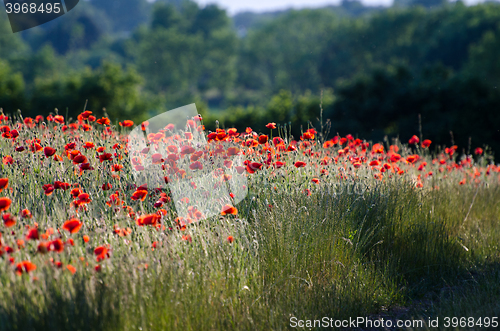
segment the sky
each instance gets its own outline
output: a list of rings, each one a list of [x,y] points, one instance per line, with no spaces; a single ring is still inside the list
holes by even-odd
[[[215,3],[228,11],[228,14],[233,15],[242,11],[248,10],[256,12],[260,12],[293,8],[297,9],[309,7],[307,8],[321,7],[327,5],[334,5],[340,3],[341,0],[195,0],[201,5],[207,5],[205,4]],[[388,6],[392,4],[393,0],[360,0],[366,5],[384,5]],[[463,0],[467,4],[473,4],[482,1],[480,0]]]

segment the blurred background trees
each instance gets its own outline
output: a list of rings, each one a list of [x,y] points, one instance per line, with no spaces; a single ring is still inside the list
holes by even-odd
[[[62,18],[17,34],[11,33],[5,12],[0,12],[0,105],[6,113],[21,109],[26,116],[52,113],[56,107],[60,113],[75,117],[88,101],[87,108],[99,115],[106,113],[114,120],[131,119],[138,121],[163,111],[195,102],[203,112],[207,128],[214,129],[216,118],[222,127],[236,127],[242,131],[248,126],[261,130],[267,122],[292,123],[292,132],[296,138],[309,124],[319,128],[320,102],[323,106],[323,119],[331,120],[333,133],[357,135],[362,138],[377,140],[399,136],[403,141],[419,131],[419,114],[424,136],[439,144],[452,144],[450,130],[456,143],[466,149],[470,137],[474,146],[487,144],[500,151],[500,13],[500,4],[493,2],[470,6],[460,2],[450,3],[440,0],[396,0],[392,7],[368,7],[358,1],[344,0],[339,5],[316,9],[292,10],[263,13],[240,13],[232,17],[215,5],[201,7],[191,0],[86,0]]]

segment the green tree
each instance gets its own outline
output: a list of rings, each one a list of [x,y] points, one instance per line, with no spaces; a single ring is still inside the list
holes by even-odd
[[[500,113],[496,110],[500,102],[500,91],[478,78],[454,72],[441,65],[433,65],[414,73],[406,66],[394,66],[380,67],[366,74],[360,75],[340,85],[337,89],[337,100],[327,115],[332,120],[334,132],[357,134],[361,137],[378,141],[382,140],[386,135],[391,138],[399,136],[403,141],[407,141],[412,135],[419,133],[418,115],[421,114],[424,137],[430,139],[436,144],[451,144],[450,130],[453,132],[455,143],[463,148],[467,148],[469,136],[476,145],[488,144],[496,150],[500,150]]]
[[[152,29],[162,28],[166,29],[178,26],[182,22],[182,17],[173,4],[167,3],[156,3],[153,10],[151,26]]]
[[[57,53],[61,54],[65,54],[70,51],[81,49],[88,49],[102,38],[110,29],[110,24],[109,20],[104,13],[97,10],[85,2],[78,6],[78,10],[74,10],[65,15],[64,19],[54,20],[49,26],[38,38],[40,40],[32,41],[40,46],[46,43],[50,43]]]
[[[24,108],[26,104],[25,93],[24,94],[25,84],[21,73],[12,71],[7,62],[0,60],[0,108],[3,108],[4,112],[9,112],[11,113]]]
[[[486,82],[495,88],[500,89],[500,23],[497,28],[493,30],[486,31],[478,42],[470,46],[469,53],[469,60],[464,69],[468,74],[478,76]]]
[[[41,80],[37,81],[31,102],[31,114],[52,112],[56,107],[63,115],[67,109],[69,115],[74,117],[83,110],[86,100],[88,100],[87,108],[99,116],[103,115],[103,108],[106,108],[106,113],[113,119],[130,119],[139,120],[144,119],[153,112],[158,105],[154,104],[154,100],[148,100],[146,95],[140,95],[142,79],[133,69],[123,70],[119,65],[104,63],[101,68],[94,70],[87,69],[82,72],[72,73],[63,78]]]
[[[24,43],[22,37],[21,39],[19,34],[14,34],[11,29],[7,15],[5,11],[1,9],[0,14],[0,58],[4,60],[14,58],[24,53],[29,50],[28,45]]]
[[[141,73],[144,75],[148,89],[166,96],[168,104],[172,106],[202,96],[207,100],[216,100],[217,102],[223,98],[225,91],[232,87],[236,77],[236,52],[237,38],[224,11],[219,9],[215,6],[209,6],[200,10],[196,3],[186,2],[179,8],[169,4],[159,3],[155,5],[151,29],[140,29],[134,35],[134,42],[128,45]]]
[[[114,32],[129,32],[133,30],[139,25],[147,23],[150,17],[151,4],[146,0],[92,0],[91,3],[93,7],[106,14],[111,23]]]
[[[272,93],[277,93],[281,88],[295,92],[311,89],[318,91],[323,85],[321,81],[320,69],[318,63],[329,35],[334,33],[338,20],[333,12],[322,10],[303,10],[299,11],[291,11],[256,30],[250,31],[244,41],[240,51],[238,67],[238,83],[248,89],[267,90]]]
[[[16,71],[22,73],[24,80],[28,82],[33,82],[38,77],[46,77],[53,76],[64,69],[60,66],[61,60],[55,53],[54,49],[49,44],[45,44],[38,52],[26,52],[10,61],[12,67]],[[31,92],[32,84],[27,87],[29,93]]]
[[[230,27],[230,20],[225,11],[225,10],[219,8],[217,5],[211,4],[198,11],[192,24],[190,31],[192,33],[202,32],[205,37],[209,35],[213,32],[218,30]]]

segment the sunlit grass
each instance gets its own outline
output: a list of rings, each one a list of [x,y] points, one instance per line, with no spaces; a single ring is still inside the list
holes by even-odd
[[[183,232],[176,229],[173,205],[165,205],[168,214],[160,219],[165,228],[136,225],[136,215],[154,213],[158,194],[150,192],[144,202],[130,199],[135,190],[124,143],[116,131],[108,137],[101,137],[102,130],[96,123],[93,130],[52,134],[57,124],[48,123],[49,129],[20,127],[20,140],[0,139],[1,156],[13,155],[14,164],[3,164],[1,177],[9,178],[9,186],[0,194],[13,200],[9,212],[17,217],[15,227],[1,226],[3,245],[13,247],[15,252],[3,254],[0,263],[0,329],[11,330],[215,330],[251,330],[288,329],[292,315],[300,319],[320,319],[325,316],[338,319],[390,312],[392,307],[410,307],[406,315],[414,317],[447,315],[478,316],[499,312],[499,241],[500,191],[496,169],[486,176],[485,158],[480,159],[463,168],[440,172],[432,160],[443,158],[424,150],[417,151],[429,165],[424,173],[416,169],[421,163],[390,163],[404,169],[403,175],[388,171],[379,179],[373,176],[381,172],[366,164],[384,153],[353,151],[351,155],[366,155],[360,167],[355,169],[347,157],[338,157],[336,162],[320,163],[326,155],[331,160],[338,156],[339,147],[311,146],[318,156],[310,156],[299,146],[298,151],[284,152],[281,159],[287,165],[280,169],[265,166],[248,177],[249,195],[237,206],[239,214],[214,217],[191,224]],[[64,146],[76,137],[79,144],[89,140],[115,154],[112,162],[99,162],[94,149],[87,151],[77,145],[95,169],[81,174],[64,153]],[[16,248],[16,239],[23,238],[36,221],[41,234],[51,227],[56,231],[50,238],[74,239],[74,246],[67,244],[62,252],[37,253],[37,246],[42,240],[25,240],[25,248]],[[47,196],[42,186],[57,180],[75,184],[92,198],[86,210],[73,208],[70,191],[56,190]],[[15,152],[14,148],[37,136],[42,147],[52,145],[65,160],[59,163],[39,152]],[[74,216],[84,223],[76,235],[62,230],[62,223]],[[20,276],[15,273],[16,263],[29,259],[38,269]],[[95,247],[110,245],[110,256],[96,262]],[[115,209],[106,203],[117,189],[124,204]],[[458,183],[476,168],[482,173],[462,185]],[[129,235],[119,236],[113,231],[115,226],[133,229]],[[403,158],[413,153],[407,146],[398,143]],[[121,173],[109,170],[112,163],[124,164]],[[21,209],[31,210],[33,218],[21,218]],[[258,153],[247,153],[250,160],[262,162]],[[306,167],[296,168],[293,164],[298,160],[306,162]],[[102,191],[103,183],[112,183],[112,190]],[[65,267],[70,264],[77,269],[74,275]],[[431,168],[435,177],[423,177]],[[443,167],[456,162],[448,157]],[[62,261],[62,269],[53,264]]]

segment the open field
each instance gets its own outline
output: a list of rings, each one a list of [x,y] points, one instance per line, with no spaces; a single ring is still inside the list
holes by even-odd
[[[313,128],[291,142],[284,128],[255,128],[242,133],[227,129],[208,136],[210,147],[229,142],[240,146],[237,154],[246,157],[242,174],[248,178],[248,196],[236,206],[221,205],[221,214],[205,219],[194,209],[192,219],[179,219],[167,185],[162,189],[140,186],[131,174],[141,163],[131,162],[126,138],[132,124],[125,121],[114,127],[106,118],[96,119],[87,111],[74,122],[57,115],[46,118],[2,118],[0,152],[2,158],[0,206],[2,212],[0,248],[0,330],[289,330],[292,318],[311,320],[324,318],[345,319],[360,317],[403,319],[439,319],[444,329],[444,317],[474,317],[474,329],[480,316],[483,327],[500,313],[500,184],[500,167],[495,166],[487,150],[475,149],[467,156],[452,146],[436,147],[422,136],[403,143],[396,141],[376,144],[349,136],[327,139]],[[159,161],[186,180],[208,165],[207,158],[192,159],[195,152],[180,151],[175,159]],[[173,165],[188,160],[200,165],[183,172]],[[157,144],[172,143],[167,133],[157,138]],[[177,141],[182,146],[191,146],[188,136]],[[213,150],[204,149],[205,155],[212,156]],[[218,156],[229,157],[228,149]],[[168,185],[177,185],[171,177]]]

